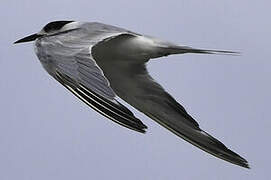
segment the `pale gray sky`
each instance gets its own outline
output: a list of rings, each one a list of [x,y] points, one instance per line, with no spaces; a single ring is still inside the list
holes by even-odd
[[[1,100],[0,105],[1,112],[0,129],[0,180],[21,180],[124,179],[134,180],[143,179],[167,180],[184,179],[264,179],[270,179],[271,146],[270,142],[271,132],[270,109],[271,103],[270,36],[271,29],[270,14],[270,1],[264,0],[256,1],[234,0],[222,1],[210,0],[200,1],[196,0],[154,1],[139,0],[135,1],[121,0],[108,1],[102,0],[95,1],[89,0],[49,0],[45,1],[23,0],[4,0],[0,7],[1,20],[0,75]],[[17,45],[11,44],[16,40],[38,31],[47,23],[56,20],[97,21],[122,27],[140,33],[154,36],[181,44],[204,48],[235,50],[242,52],[242,56],[190,55],[192,54],[165,57],[151,62],[148,66],[153,77],[165,87],[187,110],[200,124],[202,128],[219,139],[230,148],[248,160],[252,169],[248,170],[215,158],[179,138],[129,106],[133,111],[149,128],[147,133],[143,135],[121,127],[95,112],[75,97],[47,74],[42,68],[34,52],[32,43]]]

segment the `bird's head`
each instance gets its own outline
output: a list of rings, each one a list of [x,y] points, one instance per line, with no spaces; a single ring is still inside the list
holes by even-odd
[[[78,23],[74,21],[53,21],[44,26],[40,32],[33,34],[29,36],[23,38],[13,43],[15,44],[20,43],[33,41],[40,37],[47,36],[55,35],[58,34],[67,32],[73,30],[78,29]]]

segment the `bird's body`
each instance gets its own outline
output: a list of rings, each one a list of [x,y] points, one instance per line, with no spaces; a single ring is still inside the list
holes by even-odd
[[[145,66],[148,61],[152,59],[173,54],[192,53],[198,53],[211,54],[215,53],[232,54],[235,52],[210,50],[196,49],[185,46],[179,46],[175,44],[139,34],[120,28],[99,23],[94,23],[67,21],[58,21],[47,24],[41,32],[18,41],[16,43],[35,40],[35,51],[43,66],[47,72],[79,98],[94,109],[114,121],[128,128],[141,132],[145,132],[146,126],[138,119],[134,116],[132,112],[116,100],[117,96],[121,98],[128,103],[174,133],[194,145],[215,156],[230,162],[244,167],[248,167],[247,161],[229,149],[223,144],[204,131],[200,129],[199,125],[174,98],[165,91],[149,74]]]

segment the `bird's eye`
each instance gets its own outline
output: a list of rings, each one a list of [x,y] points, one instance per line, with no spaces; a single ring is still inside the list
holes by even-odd
[[[75,21],[53,21],[55,22],[51,22],[46,25],[43,29],[44,29],[44,31],[48,33],[49,32],[60,30],[63,26],[69,23],[73,22]]]

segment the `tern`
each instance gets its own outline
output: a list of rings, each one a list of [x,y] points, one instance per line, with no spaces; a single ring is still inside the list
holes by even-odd
[[[55,79],[85,103],[98,112],[117,123],[130,129],[143,133],[146,131],[147,127],[126,107],[120,103],[116,98],[119,97],[161,125],[180,137],[199,148],[219,158],[242,167],[249,168],[248,162],[236,153],[229,149],[221,142],[200,128],[199,124],[190,116],[182,105],[181,105],[154,80],[149,74],[146,67],[146,63],[151,59],[157,58],[174,54],[194,53],[207,54],[236,54],[232,51],[199,49],[186,46],[182,46],[149,36],[143,35],[121,28],[96,22],[58,21],[53,21],[44,26],[40,32],[26,37],[15,42],[20,43],[34,41],[35,52],[46,71]]]

